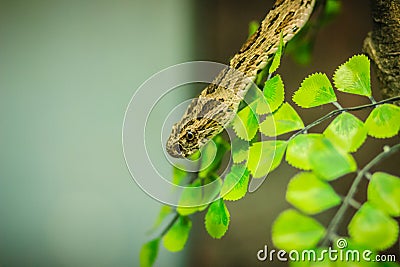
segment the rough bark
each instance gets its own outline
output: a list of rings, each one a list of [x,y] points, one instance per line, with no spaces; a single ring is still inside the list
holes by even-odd
[[[364,43],[364,50],[372,60],[377,77],[380,83],[380,89],[384,98],[400,95],[400,0],[371,0],[372,4],[372,8],[373,30],[368,35]]]

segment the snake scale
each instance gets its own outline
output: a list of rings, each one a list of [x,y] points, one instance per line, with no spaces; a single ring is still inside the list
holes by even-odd
[[[210,84],[203,90],[198,98],[193,99],[180,121],[174,124],[166,146],[167,152],[174,157],[186,157],[190,156],[223,130],[234,118],[240,103],[249,88],[249,84],[254,80],[258,72],[261,71],[272,57],[278,48],[282,33],[284,43],[288,42],[304,25],[312,12],[316,0],[277,0],[271,10],[262,22],[257,30],[247,41],[230,61],[230,66],[220,72],[211,84]]]

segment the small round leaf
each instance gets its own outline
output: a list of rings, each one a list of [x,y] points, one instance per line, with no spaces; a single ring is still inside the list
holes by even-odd
[[[265,120],[260,124],[260,131],[265,135],[271,137],[276,136],[297,130],[302,129],[304,126],[303,122],[300,117],[290,104],[284,103],[273,115],[267,116]]]
[[[150,241],[143,245],[140,251],[139,259],[141,267],[151,267],[154,263],[156,259],[158,252],[159,243],[160,239],[156,237],[156,239]]]
[[[180,216],[177,220],[163,237],[163,241],[164,247],[168,250],[172,252],[176,252],[182,250],[184,247],[188,238],[192,225],[192,223],[188,217],[184,216]]]
[[[368,186],[368,199],[370,203],[379,208],[385,211],[390,215],[395,217],[400,216],[400,178],[386,173],[381,172],[377,172],[372,175],[370,182]]]
[[[259,178],[263,177],[268,173],[272,171],[279,166],[283,157],[284,153],[286,149],[286,141],[264,141],[260,142],[253,143],[250,148],[250,152],[249,159],[247,167],[252,174],[254,178]]]
[[[357,167],[356,163],[353,157],[349,154],[338,149],[326,138],[322,138],[314,142],[311,148],[309,156],[309,160],[311,168],[318,176],[326,180],[333,180],[338,178],[348,173],[356,171]]]
[[[293,97],[294,102],[301,107],[305,108],[309,108],[318,106],[336,101],[337,99],[331,84],[328,78],[325,74],[319,73],[315,73],[306,78],[302,83],[299,89],[295,93]]]
[[[219,199],[215,201],[209,206],[207,213],[205,217],[205,226],[207,231],[211,237],[219,239],[220,238],[225,234],[228,228],[230,220],[230,215],[228,210],[223,200]]]
[[[246,141],[239,138],[234,138],[234,139],[232,142],[232,150],[231,150],[233,162],[237,164],[238,163],[240,163],[244,161],[247,161],[248,157],[250,144],[249,141]]]
[[[315,174],[308,172],[302,172],[293,177],[289,183],[288,188],[286,194],[286,198],[288,202],[297,208],[304,212],[308,214],[315,214],[324,211],[341,203],[341,198],[338,196],[330,185],[324,181],[318,178]]]
[[[180,215],[185,216],[192,214],[198,211],[199,211],[199,207],[203,204],[204,204],[202,192],[200,188],[201,184],[200,180],[196,179],[193,183],[183,189],[178,203],[177,211]]]
[[[301,214],[294,210],[290,209],[281,213],[275,221],[272,228],[272,240],[275,246],[279,248],[287,251],[292,250],[298,250],[309,249],[314,248],[325,234],[325,228],[318,222],[314,219],[310,217]]]
[[[340,66],[335,72],[333,79],[336,87],[339,91],[366,96],[371,96],[370,73],[370,63],[368,57],[364,55],[356,55],[351,58],[345,63]]]
[[[300,134],[289,141],[286,154],[286,161],[291,165],[297,168],[305,170],[311,170],[311,165],[309,161],[309,157],[311,149],[313,144],[316,140],[325,137],[321,134]]]
[[[271,65],[269,69],[269,72],[270,74],[276,71],[277,68],[279,67],[281,59],[283,47],[284,45],[282,31],[280,35],[280,40],[278,48],[274,55],[274,57],[272,61]]]
[[[284,85],[280,75],[278,74],[265,82],[263,90],[264,94],[264,99],[259,99],[256,110],[257,114],[264,114],[273,112],[278,109],[279,106],[283,103],[284,99]]]
[[[348,152],[354,152],[363,144],[367,137],[367,130],[364,126],[363,122],[348,112],[344,112],[334,119],[324,132],[324,135],[333,143]]]
[[[257,116],[250,105],[248,105],[238,112],[233,121],[233,128],[237,136],[242,139],[248,141],[252,140],[256,133],[257,133],[259,125]]]
[[[400,107],[392,104],[384,104],[374,108],[366,120],[365,125],[368,130],[368,134],[373,137],[380,138],[387,138],[395,136],[399,132],[400,128]]]
[[[369,202],[365,202],[362,206],[356,213],[349,224],[348,229],[350,236],[355,242],[373,249],[380,250],[384,250],[392,246],[396,242],[399,231],[399,227],[396,221],[390,217],[383,211],[373,206]]]
[[[238,200],[242,198],[246,195],[248,187],[249,179],[249,172],[244,165],[232,165],[230,172],[226,175],[220,194],[224,200],[229,200],[233,201]]]

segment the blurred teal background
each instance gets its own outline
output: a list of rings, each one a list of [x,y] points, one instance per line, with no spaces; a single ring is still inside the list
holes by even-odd
[[[190,1],[180,0],[156,1],[118,0],[0,0],[0,156],[0,266],[137,266],[140,246],[149,239],[146,235],[161,205],[140,190],[128,173],[122,153],[121,130],[125,110],[133,93],[148,77],[164,68],[190,59],[191,10]],[[183,253],[174,254],[161,251],[157,262],[159,266],[182,266]]]

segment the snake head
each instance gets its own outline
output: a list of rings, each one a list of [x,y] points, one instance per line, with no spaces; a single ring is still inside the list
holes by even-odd
[[[198,131],[189,125],[181,125],[178,121],[172,128],[171,134],[167,142],[167,152],[173,157],[179,158],[183,158],[187,157],[191,155],[200,148],[199,138],[202,138]]]
[[[200,97],[193,100],[186,111],[181,120],[172,127],[172,130],[167,142],[166,147],[167,152],[173,157],[180,158],[187,158],[201,148],[215,136],[221,132],[224,128],[232,119],[235,114],[235,110],[231,109],[226,103],[208,98]]]

